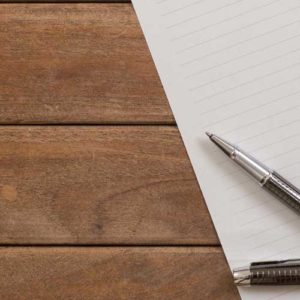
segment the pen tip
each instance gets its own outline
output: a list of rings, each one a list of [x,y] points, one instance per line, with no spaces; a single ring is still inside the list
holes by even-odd
[[[206,134],[210,139],[213,135],[213,134],[209,132],[206,132]]]

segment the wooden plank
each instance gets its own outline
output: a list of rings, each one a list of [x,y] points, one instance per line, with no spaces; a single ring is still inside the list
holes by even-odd
[[[0,56],[1,61],[0,68],[0,123],[12,124],[19,123],[95,123],[99,124],[124,123],[163,123],[174,124],[174,120],[141,30],[131,4],[117,4],[2,4],[0,12],[0,27],[6,29],[0,31],[0,41],[1,45]]]
[[[0,243],[17,244],[50,244],[207,244],[220,245],[178,131],[175,127],[145,126],[98,127],[58,126],[5,126],[0,130]]]
[[[210,248],[182,248],[175,248],[1,248],[0,253],[0,269],[1,273],[0,280],[1,287],[0,292],[0,298],[4,300],[29,299],[70,299],[74,300],[89,299],[128,299],[137,300],[158,299],[171,300],[178,299],[193,300],[197,299],[216,300],[239,299],[237,291],[233,284],[231,275],[220,249]]]
[[[0,0],[0,3],[131,3],[131,0]]]
[[[132,1],[128,0],[0,0],[0,3],[129,3]]]

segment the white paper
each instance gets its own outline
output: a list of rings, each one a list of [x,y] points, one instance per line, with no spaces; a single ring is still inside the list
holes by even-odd
[[[133,0],[133,2],[182,136],[228,261],[231,268],[246,265],[252,261],[300,257],[300,217],[263,190],[211,143],[205,135],[205,131],[213,132],[234,143],[280,173],[296,185],[300,186],[300,19],[300,0]],[[295,287],[267,287],[240,289],[242,299],[300,299],[300,288]]]

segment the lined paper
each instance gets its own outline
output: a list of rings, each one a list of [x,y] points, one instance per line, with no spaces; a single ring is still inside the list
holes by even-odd
[[[182,136],[228,261],[231,268],[246,265],[252,261],[294,258],[300,258],[300,220],[299,216],[263,190],[211,143],[205,135],[205,131],[210,131],[238,144],[242,148],[269,166],[275,169],[297,186],[300,186],[300,25],[300,2],[296,0],[134,0],[133,2]],[[239,288],[242,299],[299,299],[300,288],[295,287],[281,287]]]

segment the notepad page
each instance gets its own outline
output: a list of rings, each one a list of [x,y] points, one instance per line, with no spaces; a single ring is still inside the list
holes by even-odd
[[[160,76],[209,210],[229,264],[231,268],[246,265],[252,261],[294,258],[300,258],[300,217],[264,190],[210,142],[204,131],[209,131],[237,144],[243,149],[280,173],[297,186],[300,186],[300,5],[299,0],[134,0],[133,2]],[[239,288],[242,299],[300,299],[300,288],[295,287],[281,287]]]

